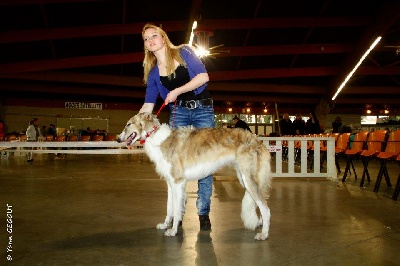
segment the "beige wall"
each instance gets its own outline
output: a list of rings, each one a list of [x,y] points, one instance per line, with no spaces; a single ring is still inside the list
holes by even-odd
[[[17,132],[21,132],[26,130],[29,122],[33,117],[40,117],[40,126],[44,125],[48,128],[50,124],[55,124],[57,127],[57,116],[60,115],[65,118],[73,117],[82,118],[86,118],[90,117],[95,118],[108,118],[108,133],[115,134],[119,134],[126,124],[129,119],[140,110],[111,110],[107,109],[101,110],[60,108],[13,106],[2,105],[1,108],[1,113],[0,118],[4,121],[6,133]],[[161,123],[167,123],[169,118],[169,112],[166,107],[159,115],[159,119]]]
[[[40,126],[46,125],[48,128],[51,123],[57,125],[57,115],[61,115],[63,117],[94,117],[107,118],[109,119],[108,128],[108,133],[120,133],[128,120],[130,118],[137,113],[137,111],[125,110],[93,110],[79,109],[57,108],[23,107],[25,106],[2,106],[2,112],[1,117],[6,127],[6,133],[15,132],[21,132],[26,130],[29,122],[33,117],[40,117]]]

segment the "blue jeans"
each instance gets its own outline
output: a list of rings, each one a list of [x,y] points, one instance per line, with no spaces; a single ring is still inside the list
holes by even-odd
[[[211,128],[215,127],[214,110],[212,106],[200,106],[194,109],[190,109],[181,106],[177,106],[173,108],[172,107],[169,124],[175,128],[185,126],[192,126],[196,128]],[[198,197],[196,202],[196,206],[198,210],[198,215],[208,215],[210,211],[210,207],[212,191],[212,186],[213,178],[211,175],[198,181],[198,189],[197,193]]]

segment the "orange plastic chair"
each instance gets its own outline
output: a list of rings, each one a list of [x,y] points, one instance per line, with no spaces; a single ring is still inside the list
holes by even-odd
[[[68,137],[68,141],[78,141],[78,136],[76,135],[69,135]]]
[[[335,147],[336,147],[338,138],[340,134],[341,133],[332,133],[330,134],[326,134],[322,136],[325,137],[333,137],[335,140]],[[324,141],[320,148],[321,152],[326,152],[327,150],[327,148],[326,141]]]
[[[26,141],[27,140],[27,136],[25,134],[21,134],[18,136],[18,140],[21,142]]]
[[[44,138],[45,136],[45,141],[53,141],[54,140],[54,136],[52,135],[45,135]]]
[[[59,141],[66,141],[66,136],[64,135],[60,135],[56,136],[56,139],[54,140]]]
[[[13,141],[17,140],[17,136],[13,134],[9,135],[6,135],[5,140],[8,141]]]
[[[83,135],[80,137],[80,141],[91,141],[91,136],[89,135]]]
[[[381,152],[376,156],[380,161],[380,168],[375,185],[374,190],[374,192],[378,192],[383,175],[384,177],[388,187],[391,187],[391,184],[388,172],[386,166],[387,162],[395,160],[400,154],[400,129],[397,130],[392,132],[391,132],[387,141],[385,151]]]
[[[397,201],[398,196],[400,191],[400,172],[396,183],[395,188],[394,195],[393,193],[392,199]],[[396,159],[397,163],[398,161],[399,167],[400,165],[400,154]]]
[[[314,141],[310,141],[308,144],[308,154],[309,154],[308,158],[310,165],[310,170],[314,169],[313,168],[314,158],[314,146],[315,142]],[[320,160],[320,164],[322,170],[323,163],[325,160],[327,148],[327,144],[325,140],[321,140],[320,143],[320,153],[321,155]],[[331,134],[316,134],[312,136],[315,137],[330,137]],[[335,140],[336,142],[336,137]]]
[[[93,141],[103,141],[104,137],[103,135],[94,135],[93,137]]]
[[[365,179],[366,176],[368,180],[369,183],[370,181],[370,176],[368,170],[368,164],[370,159],[375,157],[382,151],[383,143],[386,139],[386,138],[388,131],[386,130],[377,130],[369,134],[368,140],[366,144],[366,150],[362,151],[360,155],[362,160],[363,166],[363,172],[360,184],[360,187],[363,187]]]
[[[355,175],[355,179],[357,179],[357,175],[352,161],[355,157],[360,155],[364,149],[365,143],[368,137],[369,133],[369,131],[361,131],[355,135],[354,139],[350,144],[350,140],[349,143],[349,147],[351,144],[351,148],[345,151],[345,155],[347,156],[346,168],[345,169],[344,175],[341,182],[345,182],[347,175],[350,171],[350,166],[351,166]]]
[[[343,133],[338,136],[335,147],[335,164],[337,168],[338,173],[341,173],[340,167],[338,159],[339,159],[339,156],[343,155],[345,152],[349,147],[349,141],[351,133]]]
[[[107,135],[105,139],[107,141],[116,141],[117,137],[117,135],[113,134],[109,135]]]

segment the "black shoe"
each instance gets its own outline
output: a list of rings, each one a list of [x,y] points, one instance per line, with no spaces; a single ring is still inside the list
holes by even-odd
[[[211,230],[211,225],[210,220],[208,215],[199,215],[200,226],[200,230],[203,231],[207,231]]]
[[[33,162],[33,159],[28,159],[27,162]]]

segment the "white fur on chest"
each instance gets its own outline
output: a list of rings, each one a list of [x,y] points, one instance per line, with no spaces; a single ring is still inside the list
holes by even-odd
[[[168,125],[163,124],[154,134],[147,139],[145,143],[144,148],[151,161],[156,165],[156,171],[161,177],[170,179],[172,178],[171,173],[171,164],[167,161],[165,159],[160,147],[161,143],[170,135],[171,131]]]

